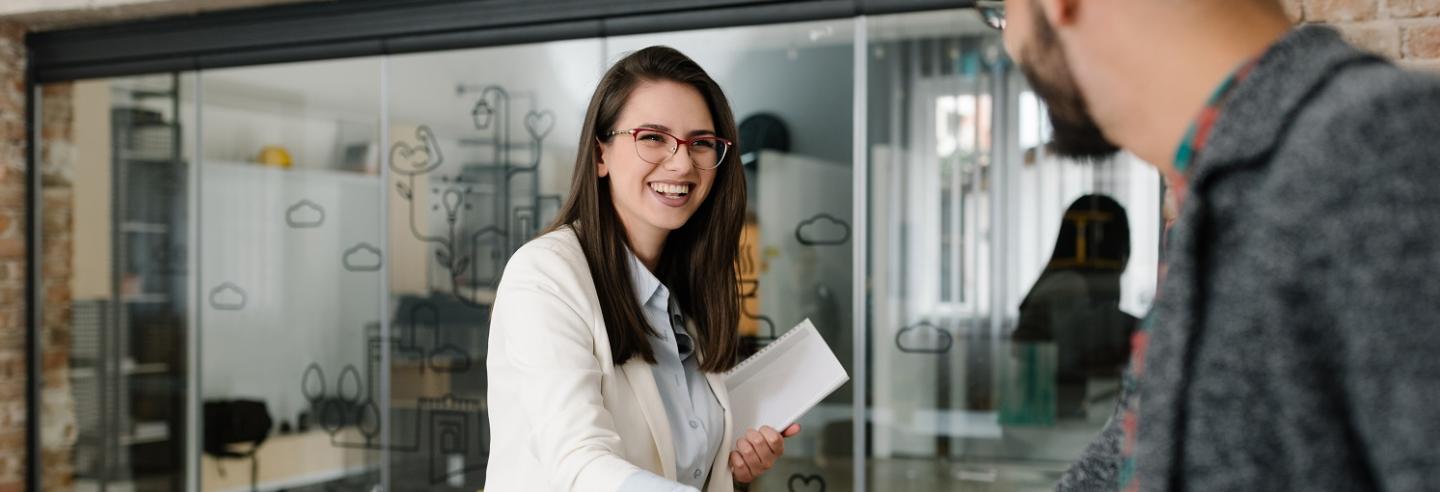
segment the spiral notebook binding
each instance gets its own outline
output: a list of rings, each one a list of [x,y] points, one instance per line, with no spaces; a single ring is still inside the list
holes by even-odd
[[[807,318],[800,323],[777,338],[775,340],[724,373],[725,376],[729,376],[745,367],[756,360],[760,359],[763,354],[775,347],[781,344],[788,338],[801,331],[804,325],[809,324],[809,319]]]

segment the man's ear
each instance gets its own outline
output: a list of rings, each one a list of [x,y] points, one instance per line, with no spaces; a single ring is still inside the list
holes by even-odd
[[[1038,5],[1043,11],[1045,18],[1052,27],[1057,28],[1067,27],[1073,24],[1078,17],[1078,12],[1085,0],[1035,0]]]
[[[606,148],[602,143],[597,140],[596,144],[596,148],[597,176],[602,178],[608,176],[608,168],[604,156]]]

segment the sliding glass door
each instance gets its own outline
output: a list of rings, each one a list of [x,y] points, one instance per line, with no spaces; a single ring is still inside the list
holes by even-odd
[[[908,14],[637,35],[54,83],[40,87],[43,397],[40,413],[47,488],[98,490],[477,490],[483,486],[489,450],[486,350],[495,287],[511,253],[550,226],[567,191],[586,103],[606,66],[633,50],[664,43],[690,55],[718,80],[734,106],[749,197],[739,265],[745,350],[758,350],[806,318],[812,320],[853,379],[803,417],[784,459],[750,490],[1047,490],[1110,414],[1132,325],[1151,303],[1159,238],[1159,180],[1131,156],[1089,165],[1050,154],[1045,109],[973,9]]]

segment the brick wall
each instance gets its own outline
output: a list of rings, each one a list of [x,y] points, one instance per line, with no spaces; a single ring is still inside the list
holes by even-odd
[[[1337,28],[1353,43],[1393,59],[1407,67],[1440,72],[1440,0],[1284,0],[1292,19],[1300,23],[1314,23],[1331,25]]]
[[[25,121],[23,28],[16,24],[0,24],[0,492],[23,491],[25,467],[25,370],[24,287],[26,242],[24,233],[25,175]]]
[[[25,458],[25,315],[24,311],[27,243],[25,216],[26,151],[24,26],[0,22],[0,492],[24,490]],[[42,159],[49,164],[42,172],[45,188],[44,236],[46,251],[42,274],[45,285],[43,296],[42,366],[45,376],[41,408],[41,432],[45,490],[71,490],[72,461],[71,450],[76,436],[75,413],[68,377],[70,306],[69,281],[72,196],[64,170],[69,167],[73,119],[70,109],[70,84],[48,86],[43,96],[45,120],[40,131],[43,137]]]
[[[43,213],[41,219],[43,252],[41,276],[43,281],[42,330],[43,336],[42,369],[44,378],[42,392],[40,432],[43,464],[42,480],[46,491],[73,490],[73,447],[78,433],[75,405],[70,383],[70,359],[72,312],[71,280],[73,260],[74,200],[70,174],[74,167],[74,144],[73,83],[46,84],[42,91],[41,166]]]

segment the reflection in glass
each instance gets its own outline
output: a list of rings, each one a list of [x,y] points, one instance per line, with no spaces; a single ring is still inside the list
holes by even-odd
[[[200,319],[199,396],[201,442],[198,475],[200,490],[326,487],[363,490],[379,482],[378,425],[378,353],[365,336],[379,329],[380,276],[386,257],[380,235],[379,176],[379,59],[371,58],[261,66],[208,71],[200,75],[199,115],[201,120],[198,210]]]
[[[1000,35],[970,9],[870,18],[868,34],[870,237],[870,458],[866,465],[870,489],[963,490],[1049,490],[1112,412],[1135,315],[1147,308],[1154,286],[1159,217],[1159,180],[1128,155],[1094,165],[1056,159],[1045,149],[1049,131],[1042,106],[1002,50]]]
[[[475,490],[484,485],[489,453],[485,358],[493,293],[510,255],[552,221],[563,200],[574,163],[581,116],[601,69],[601,42],[586,40],[397,56],[387,59],[389,176],[384,188],[388,217],[390,339],[372,338],[372,345],[389,353],[390,395],[378,405],[391,418],[387,437],[392,490]],[[521,70],[502,70],[498,67],[525,67]]]
[[[173,490],[182,487],[185,476],[186,406],[187,284],[188,217],[185,205],[192,153],[182,138],[191,133],[189,77],[176,74],[48,84],[41,92],[42,222],[43,346],[44,361],[40,427],[45,488],[126,488],[136,490]]]

